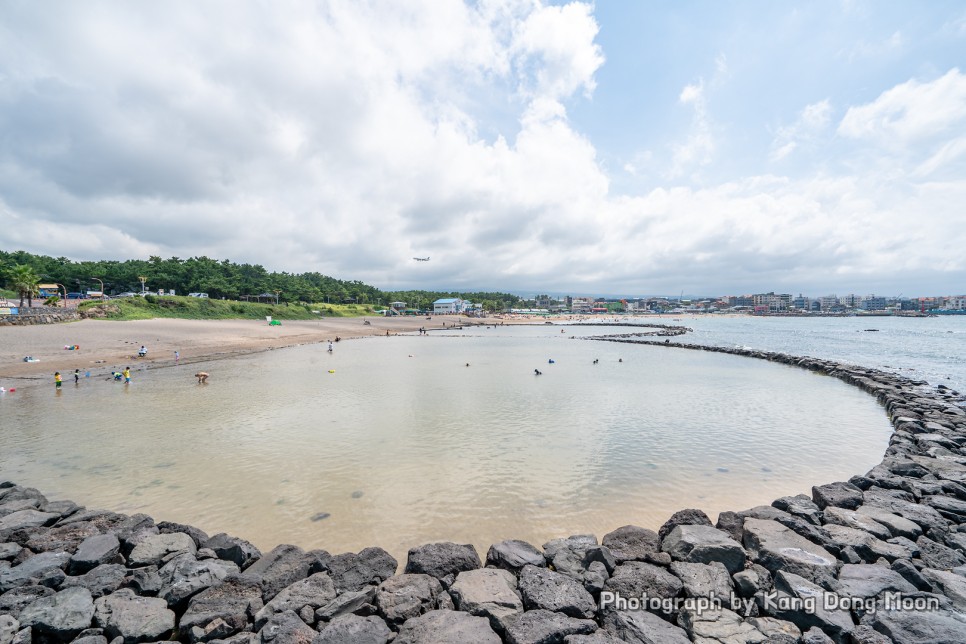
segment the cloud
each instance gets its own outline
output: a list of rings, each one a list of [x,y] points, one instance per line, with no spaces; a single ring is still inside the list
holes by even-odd
[[[597,143],[573,122],[568,110],[591,101],[604,60],[592,7],[586,3],[546,4],[532,0],[445,0],[246,4],[223,3],[14,3],[5,8],[0,39],[0,247],[84,259],[206,255],[291,271],[314,270],[387,288],[485,288],[647,293],[694,290],[797,288],[924,276],[961,284],[966,226],[958,204],[966,202],[962,165],[962,77],[957,69],[932,82],[902,82],[867,104],[850,107],[838,127],[839,139],[851,145],[829,173],[779,175],[711,172],[733,163],[716,137],[709,102],[742,67],[720,52],[710,81],[689,82],[667,102],[683,113],[687,129],[674,145],[658,143],[621,166],[621,179],[635,181],[633,195],[617,193]],[[834,112],[830,98],[805,107],[773,135],[774,157],[796,155],[830,134]],[[640,187],[655,174],[638,168],[668,168],[666,185]],[[895,162],[884,174],[864,154]],[[411,257],[428,255],[432,263],[413,263]]]
[[[850,138],[865,140],[887,147],[895,145],[905,145],[944,134],[955,129],[961,129],[966,119],[966,77],[955,67],[939,78],[925,83],[913,79],[894,87],[883,93],[873,102],[848,109],[838,128],[839,135]]]
[[[685,85],[679,96],[679,103],[693,108],[691,128],[685,140],[681,143],[672,145],[673,156],[671,165],[666,175],[668,179],[675,179],[680,177],[691,170],[711,163],[715,145],[706,103],[704,80],[694,84]]]
[[[779,161],[790,155],[794,151],[803,143],[810,143],[823,133],[830,123],[832,110],[829,100],[825,100],[808,105],[800,112],[795,122],[790,125],[779,128],[772,143],[772,151],[770,157],[772,161]]]

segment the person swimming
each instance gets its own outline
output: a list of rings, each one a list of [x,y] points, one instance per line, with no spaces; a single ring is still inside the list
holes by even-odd
[[[534,369],[534,374],[537,375],[542,375],[542,372],[537,369]]]

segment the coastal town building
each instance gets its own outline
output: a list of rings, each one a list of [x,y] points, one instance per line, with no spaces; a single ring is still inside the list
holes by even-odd
[[[442,298],[433,302],[433,314],[459,314],[464,312],[470,303],[458,298]]]

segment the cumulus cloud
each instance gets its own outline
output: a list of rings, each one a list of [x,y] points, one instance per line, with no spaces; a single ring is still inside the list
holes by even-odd
[[[646,168],[665,167],[668,183],[630,196],[616,193],[594,142],[574,125],[567,110],[574,101],[591,99],[604,58],[591,5],[578,2],[549,5],[533,0],[446,0],[244,4],[230,2],[135,4],[106,1],[9,4],[0,27],[0,247],[85,259],[202,255],[263,264],[272,270],[315,270],[388,288],[486,288],[646,293],[735,287],[749,290],[942,271],[962,276],[962,253],[951,253],[938,269],[932,259],[966,243],[966,225],[943,228],[939,222],[964,222],[956,205],[966,201],[963,174],[949,173],[962,159],[963,82],[957,69],[932,82],[909,81],[886,91],[872,103],[848,108],[838,128],[839,137],[896,163],[889,173],[866,172],[860,164],[838,176],[736,176],[713,184],[690,179],[719,161],[708,92],[735,73],[723,52],[714,62],[712,81],[687,84],[676,97],[688,124],[677,145],[656,147],[625,164],[626,177]],[[832,129],[831,102],[809,104],[774,136],[775,156]],[[912,163],[889,146],[891,139],[911,143],[924,137],[934,143]],[[414,255],[433,257],[430,263],[411,262]]]
[[[885,146],[902,145],[943,134],[955,129],[961,129],[966,119],[966,77],[956,68],[929,83],[912,79],[882,93],[874,102],[849,108],[839,126],[838,133],[845,137],[870,141]]]

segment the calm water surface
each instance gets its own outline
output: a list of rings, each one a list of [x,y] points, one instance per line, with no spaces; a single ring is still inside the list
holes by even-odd
[[[211,381],[202,387],[191,377],[198,365],[136,372],[130,385],[97,379],[67,384],[59,395],[45,387],[27,388],[0,403],[0,476],[38,487],[53,497],[197,525],[211,534],[227,530],[268,549],[282,542],[343,552],[379,544],[404,561],[407,548],[436,539],[474,543],[483,555],[488,544],[510,536],[540,544],[551,538],[585,532],[601,535],[628,522],[656,528],[675,510],[698,506],[709,513],[766,503],[783,494],[809,493],[811,486],[864,472],[880,460],[891,429],[883,409],[869,396],[836,380],[789,367],[729,356],[570,339],[603,330],[549,327],[479,329],[447,335],[379,337],[338,343],[332,355],[321,345],[296,347],[210,363]]]

